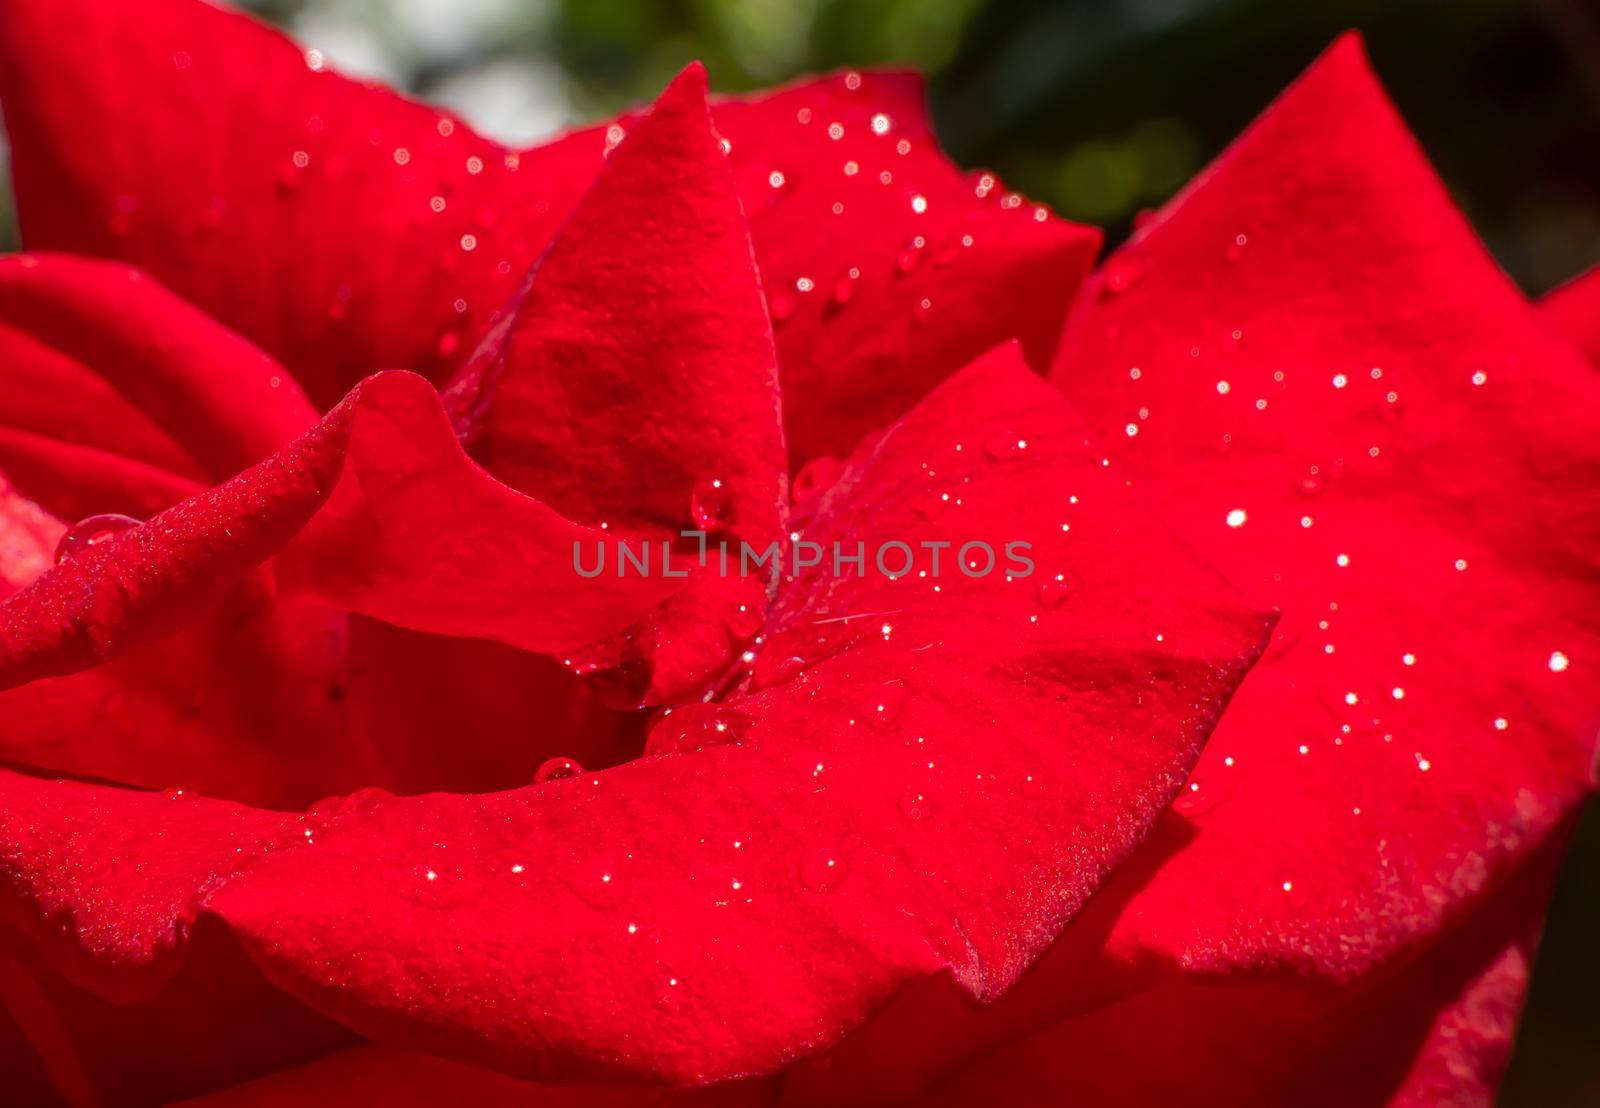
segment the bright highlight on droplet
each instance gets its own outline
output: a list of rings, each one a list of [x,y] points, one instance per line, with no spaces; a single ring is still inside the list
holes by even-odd
[[[1236,509],[1228,511],[1226,518],[1227,525],[1231,528],[1237,528],[1242,527],[1247,520],[1247,513],[1242,509]]]
[[[1548,662],[1548,666],[1551,671],[1557,673],[1564,672],[1569,667],[1569,659],[1565,654],[1559,651],[1553,651],[1549,657]]]

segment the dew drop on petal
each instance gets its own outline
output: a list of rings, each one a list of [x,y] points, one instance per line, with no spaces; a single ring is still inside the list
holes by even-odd
[[[923,247],[920,240],[913,240],[913,242],[902,248],[896,256],[895,268],[902,274],[910,273],[920,265],[923,257]]]
[[[1548,661],[1548,667],[1551,672],[1558,673],[1566,671],[1569,666],[1569,659],[1562,651],[1555,651],[1550,654]]]
[[[1102,271],[1103,291],[1110,295],[1117,295],[1132,287],[1142,277],[1142,269],[1135,260],[1123,254],[1119,254],[1108,260]]]
[[[68,529],[59,541],[55,554],[56,564],[79,555],[127,530],[140,525],[140,520],[126,515],[110,513],[88,516]]]
[[[934,805],[931,799],[919,789],[911,788],[902,793],[898,800],[898,808],[903,817],[914,822],[919,822],[930,817],[934,811]]]
[[[722,526],[726,519],[729,510],[728,493],[724,483],[718,478],[707,478],[697,483],[691,494],[690,517],[698,528],[709,531]]]
[[[584,772],[582,766],[575,760],[561,755],[549,759],[542,763],[535,772],[534,780],[537,784],[574,777]]]
[[[1036,590],[1038,603],[1043,607],[1052,610],[1061,607],[1068,597],[1069,589],[1063,573],[1043,578],[1039,583]]]
[[[798,864],[798,874],[801,884],[810,891],[816,893],[827,893],[838,887],[847,876],[848,866],[840,852],[823,848],[811,848],[803,853]]]
[[[1002,461],[1014,459],[1027,449],[1027,441],[1012,431],[994,436],[985,445],[985,453],[994,460]]]
[[[883,684],[876,693],[870,696],[862,711],[863,716],[871,722],[882,724],[894,720],[902,711],[909,697],[909,691],[904,683],[899,681],[891,681]]]
[[[859,268],[853,267],[837,279],[832,290],[831,297],[833,304],[842,306],[853,299],[860,274]]]
[[[1184,816],[1192,818],[1202,815],[1214,809],[1224,796],[1225,789],[1220,777],[1216,780],[1205,779],[1196,776],[1187,781],[1172,806],[1173,810]]]
[[[799,470],[794,479],[792,487],[793,499],[798,502],[809,501],[832,487],[844,470],[843,464],[835,457],[823,455],[809,461]]]

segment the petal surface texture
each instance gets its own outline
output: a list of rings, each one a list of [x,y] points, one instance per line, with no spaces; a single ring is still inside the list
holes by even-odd
[[[635,114],[528,149],[512,150],[478,136],[460,119],[335,73],[321,59],[256,21],[195,0],[154,0],[135,9],[112,0],[17,0],[0,13],[0,88],[11,138],[22,230],[29,247],[116,258],[137,264],[293,367],[307,393],[324,409],[372,371],[403,367],[444,383],[469,353],[637,119]],[[792,457],[848,453],[860,435],[902,415],[933,385],[1000,341],[1021,338],[1037,368],[1047,366],[1067,303],[1098,249],[1098,232],[1055,219],[986,176],[967,179],[939,151],[926,122],[921,83],[906,74],[849,73],[715,105],[779,333]]]
[[[1178,530],[1245,586],[1260,589],[1284,611],[1272,647],[1241,690],[1169,820],[1176,848],[1117,913],[1105,948],[1113,961],[1206,974],[1278,968],[1323,981],[1353,981],[1469,914],[1564,828],[1587,791],[1600,711],[1600,566],[1600,380],[1574,350],[1550,338],[1456,212],[1367,66],[1358,39],[1342,38],[1207,171],[1104,265],[1075,318],[1053,377]]]
[[[6,775],[6,869],[19,904],[74,923],[52,948],[90,984],[158,980],[181,960],[185,921],[220,921],[281,990],[372,1039],[427,1049],[535,1080],[626,1074],[689,1084],[771,1070],[838,1037],[909,982],[948,972],[967,993],[988,999],[1009,987],[1165,809],[1273,622],[1163,536],[1135,492],[1100,460],[1059,398],[1006,346],[959,374],[852,458],[806,530],[819,544],[948,543],[938,576],[839,575],[804,566],[781,586],[761,654],[721,701],[674,710],[655,727],[647,756],[600,774],[576,774],[506,793],[395,798],[367,793],[296,816],[256,811],[196,796],[172,797]],[[1039,575],[1007,579],[1004,543],[1027,540]],[[108,846],[124,837],[149,865],[131,880]],[[997,567],[977,574],[981,540],[997,550]]]

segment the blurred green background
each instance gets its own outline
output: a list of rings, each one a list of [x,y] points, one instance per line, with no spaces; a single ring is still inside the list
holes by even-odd
[[[248,6],[288,28],[348,72],[377,77],[456,109],[498,138],[525,142],[651,97],[686,61],[702,59],[716,88],[735,91],[841,66],[910,65],[929,74],[938,133],[955,161],[997,170],[1009,185],[1121,240],[1138,210],[1159,204],[1214,155],[1342,29],[1360,27],[1388,88],[1454,194],[1505,269],[1530,293],[1542,292],[1600,260],[1600,4],[1592,0],[1410,0],[1285,3],[1280,0],[644,0],[258,0]],[[1600,1104],[1600,889],[1600,817],[1592,812],[1565,867],[1513,1065],[1500,1101],[1507,1105]],[[11,214],[0,208],[0,244],[15,242]]]

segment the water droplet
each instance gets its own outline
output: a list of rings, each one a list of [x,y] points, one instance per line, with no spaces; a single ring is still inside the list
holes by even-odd
[[[809,501],[820,495],[835,484],[843,471],[843,463],[838,459],[831,456],[819,456],[806,463],[795,476],[792,487],[793,499],[798,502]]]
[[[871,722],[882,724],[894,720],[901,712],[909,697],[909,690],[903,682],[891,681],[883,684],[875,694],[869,697],[862,711],[863,716]],[[885,639],[890,636],[885,632]]]
[[[1060,573],[1043,578],[1037,585],[1037,599],[1040,606],[1053,610],[1059,608],[1066,600],[1070,591],[1066,582],[1064,574]]]
[[[537,784],[574,777],[583,772],[583,767],[575,760],[562,756],[555,756],[542,763],[535,772],[534,779]]]
[[[803,886],[813,893],[827,893],[838,887],[845,879],[848,873],[848,865],[840,852],[823,848],[811,848],[802,855],[798,864],[798,876]]]
[[[859,267],[851,267],[835,281],[831,295],[831,300],[836,305],[843,306],[853,299],[860,275]]]
[[[66,531],[59,542],[55,554],[55,560],[58,564],[70,558],[78,556],[129,529],[139,526],[141,521],[129,516],[113,513],[91,515],[81,520]]]
[[[1012,431],[992,437],[985,445],[985,453],[994,460],[1003,461],[1014,459],[1027,449],[1027,440]]]
[[[923,235],[914,235],[905,245],[897,255],[895,265],[897,270],[903,274],[908,273],[920,266],[925,256],[927,241]]]
[[[1570,663],[1568,658],[1562,651],[1555,651],[1550,654],[1548,661],[1548,667],[1551,672],[1558,673],[1565,672],[1568,668]]]
[[[760,631],[764,621],[764,614],[756,604],[745,603],[732,606],[727,613],[726,622],[730,632],[738,642],[747,640]]]
[[[471,903],[482,897],[484,891],[482,883],[459,868],[447,849],[435,848],[428,852],[426,857],[400,876],[398,890],[405,898],[421,906],[438,909],[455,909]]]
[[[1225,520],[1228,527],[1236,529],[1242,527],[1247,521],[1248,517],[1246,512],[1242,509],[1231,509],[1227,514]]]
[[[790,296],[779,294],[770,298],[768,306],[770,317],[774,324],[780,325],[793,316],[795,308],[795,302]]]
[[[723,482],[718,478],[706,478],[696,484],[691,496],[690,516],[697,527],[707,531],[715,530],[724,524],[730,507],[728,492]]]
[[[1102,271],[1102,290],[1105,295],[1115,296],[1125,291],[1138,282],[1142,275],[1142,269],[1136,260],[1124,254],[1118,254],[1108,260]]]
[[[1304,496],[1316,496],[1324,490],[1324,483],[1319,473],[1313,472],[1306,472],[1297,483],[1297,491]]]
[[[898,800],[898,809],[906,819],[913,821],[921,821],[933,815],[935,807],[931,799],[919,789],[911,788],[902,793]]]
[[[581,868],[569,878],[569,885],[579,898],[595,909],[608,909],[614,907],[619,899],[619,882],[617,874],[609,866],[602,864],[592,864]]]
[[[1222,800],[1226,791],[1224,783],[1220,777],[1216,780],[1196,776],[1187,781],[1172,806],[1175,811],[1184,816],[1194,818],[1213,810]]]

